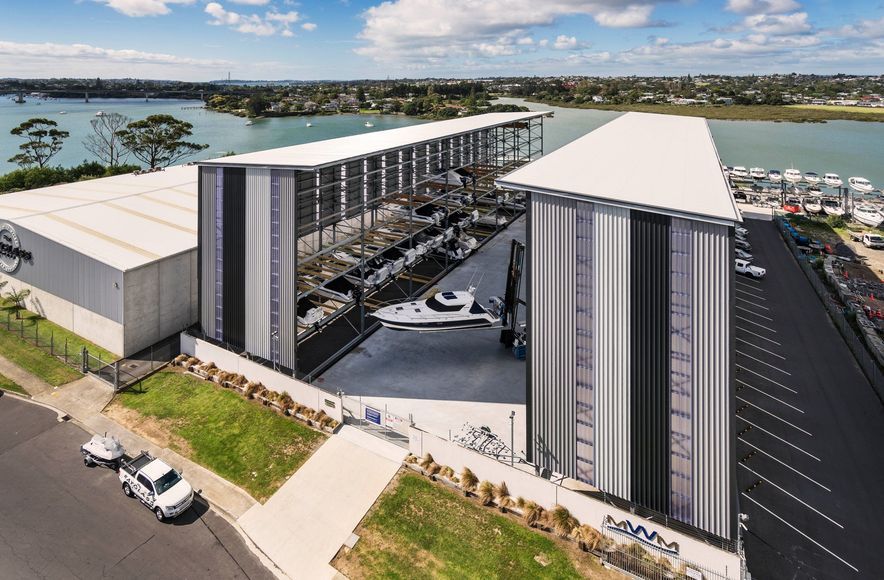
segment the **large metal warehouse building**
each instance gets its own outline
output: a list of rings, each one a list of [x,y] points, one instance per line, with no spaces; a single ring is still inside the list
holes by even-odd
[[[201,337],[310,381],[379,324],[368,315],[382,303],[416,296],[524,211],[524,203],[494,186],[494,179],[542,154],[542,112],[485,114],[233,156],[199,164],[199,268]]]
[[[0,198],[0,280],[8,281],[4,290],[31,289],[26,307],[116,354],[128,356],[193,324],[197,318],[196,258],[197,228],[197,167],[179,166],[156,172],[129,174],[6,194]]]
[[[591,485],[612,496],[728,540],[736,539],[737,514],[734,401],[734,227],[741,219],[724,176],[706,120],[699,118],[629,113],[497,181],[502,186],[529,192],[528,225],[529,292],[528,449],[534,463]]]

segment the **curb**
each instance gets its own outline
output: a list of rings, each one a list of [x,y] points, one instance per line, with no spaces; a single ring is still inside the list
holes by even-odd
[[[45,408],[56,413],[56,419],[59,423],[63,422],[74,421],[82,428],[83,426],[67,413],[47,403],[37,400],[30,396],[26,396],[6,390],[0,389],[0,396],[11,396],[15,399]]]

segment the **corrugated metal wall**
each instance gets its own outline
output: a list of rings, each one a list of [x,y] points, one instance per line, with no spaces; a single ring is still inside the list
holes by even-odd
[[[297,321],[297,248],[298,244],[297,229],[298,220],[297,213],[298,204],[296,190],[296,177],[294,171],[279,170],[280,216],[280,264],[279,363],[290,370],[295,368]]]
[[[630,434],[630,362],[629,358],[630,328],[629,290],[631,282],[629,269],[630,245],[630,229],[629,210],[597,204],[594,219],[594,259],[596,280],[594,341],[596,346],[594,379],[596,403],[595,419],[596,455],[596,486],[619,497],[629,498],[631,484],[631,473],[629,456]]]
[[[735,465],[732,442],[734,417],[731,369],[733,263],[728,232],[725,226],[695,222],[693,240],[693,368],[693,411],[693,505],[694,525],[727,538],[733,537],[733,499],[735,490],[732,486],[732,475]]]
[[[123,323],[123,273],[117,269],[33,232],[11,220],[5,220],[14,228],[22,249],[32,252],[32,262],[22,262],[14,273],[5,275],[34,286],[71,303],[80,306],[118,323]],[[9,290],[13,283],[4,290]]]
[[[223,307],[223,315],[221,323],[223,330],[223,340],[237,348],[245,348],[245,256],[246,244],[245,237],[246,215],[246,172],[244,168],[225,168],[223,176],[223,269],[222,273],[223,289],[222,295]]]
[[[530,379],[532,401],[543,401],[531,406],[531,426],[533,440],[528,443],[532,448],[535,461],[559,473],[574,473],[576,467],[575,364],[575,280],[576,202],[565,198],[531,193],[530,234],[531,294],[533,298],[529,306],[529,355],[531,359],[531,374]]]
[[[271,359],[270,336],[270,213],[271,206],[270,185],[270,169],[246,168],[245,223],[245,349],[249,352],[267,359]]]
[[[215,168],[199,167],[199,232],[198,259],[200,267],[199,273],[200,297],[200,322],[202,330],[208,336],[215,337],[215,264],[216,260],[215,249],[215,219],[216,203],[215,194],[217,173]]]
[[[576,217],[576,285],[576,314],[575,318],[576,366],[576,479],[595,486],[595,430],[594,335],[594,297],[595,293],[594,256],[594,204],[578,202]]]

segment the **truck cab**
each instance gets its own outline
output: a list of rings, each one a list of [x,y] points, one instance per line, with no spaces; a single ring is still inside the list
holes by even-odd
[[[157,520],[162,521],[176,517],[188,509],[192,504],[194,495],[192,486],[175,470],[164,462],[143,451],[140,455],[130,460],[121,461],[119,476],[124,494],[128,497],[134,497],[154,512]]]
[[[884,237],[878,234],[872,233],[863,233],[862,240],[863,245],[869,248],[875,249],[879,249],[884,248]]]

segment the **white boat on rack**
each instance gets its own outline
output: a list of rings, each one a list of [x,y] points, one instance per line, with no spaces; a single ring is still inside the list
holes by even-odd
[[[778,170],[772,169],[768,171],[768,179],[772,182],[778,183],[778,182],[782,181],[782,173]]]
[[[843,216],[844,212],[843,208],[840,202],[835,199],[827,198],[822,201],[822,206],[823,210],[827,215],[832,216]]]
[[[411,301],[382,307],[370,315],[380,321],[386,327],[398,330],[408,330],[425,332],[485,328],[493,327],[500,322],[500,317],[479,304],[474,297],[476,288],[471,286],[467,291],[446,291],[438,293],[425,300]]]
[[[819,214],[823,212],[823,209],[818,198],[811,196],[809,196],[803,199],[803,207],[806,213],[811,214]]]
[[[787,181],[793,183],[797,183],[802,181],[803,177],[801,171],[797,169],[792,168],[786,170],[783,174],[783,178]]]
[[[884,220],[884,216],[875,206],[863,204],[854,207],[852,214],[852,217],[857,221],[861,223],[875,228],[879,227]]]
[[[837,188],[842,186],[843,182],[839,175],[834,173],[826,173],[823,178],[823,182],[829,187]]]
[[[851,188],[852,188],[858,192],[865,194],[872,193],[874,190],[874,188],[869,180],[865,178],[861,177],[851,177],[847,180]]]
[[[819,175],[815,172],[810,172],[804,173],[804,179],[807,183],[812,185],[820,183],[821,179]]]
[[[768,175],[763,168],[758,167],[754,167],[749,169],[749,176],[757,180],[763,179]]]
[[[749,171],[745,167],[741,166],[735,166],[730,173],[731,177],[735,179],[749,179]]]

